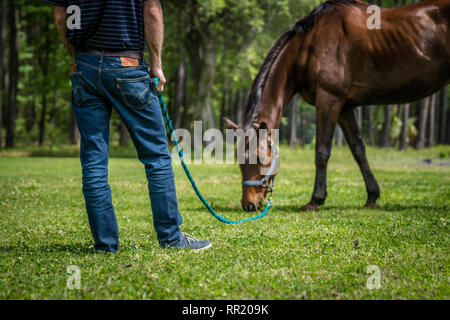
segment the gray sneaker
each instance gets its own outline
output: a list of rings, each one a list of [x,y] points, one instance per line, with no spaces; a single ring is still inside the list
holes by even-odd
[[[182,232],[180,239],[168,244],[162,245],[160,246],[163,248],[184,249],[201,250],[205,250],[211,247],[212,243],[208,240],[199,240],[193,237],[186,233]]]

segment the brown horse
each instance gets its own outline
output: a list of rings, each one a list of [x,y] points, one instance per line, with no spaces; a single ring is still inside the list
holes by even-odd
[[[326,200],[326,170],[331,151],[333,135],[337,122],[342,129],[352,153],[362,172],[368,195],[366,206],[375,207],[380,194],[379,187],[369,166],[354,111],[356,106],[405,103],[426,97],[449,83],[450,77],[450,0],[427,0],[413,5],[381,10],[381,29],[368,29],[367,21],[371,14],[367,12],[370,4],[357,0],[332,0],[318,6],[308,17],[301,20],[279,39],[266,58],[254,82],[247,106],[245,129],[278,129],[283,110],[295,93],[299,93],[309,103],[316,106],[316,135],[315,158],[316,172],[314,189],[311,201],[303,206],[301,210],[316,210]],[[243,186],[242,206],[247,211],[255,211],[268,190],[267,185]],[[241,169],[244,181],[263,179],[261,172],[263,165],[242,164]],[[237,130],[238,126],[226,118],[226,125]]]

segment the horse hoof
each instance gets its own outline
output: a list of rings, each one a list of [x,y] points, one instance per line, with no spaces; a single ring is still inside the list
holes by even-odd
[[[372,208],[377,209],[379,208],[378,204],[377,204],[374,202],[372,202],[368,203],[370,202],[366,203],[364,207],[367,208]]]
[[[310,203],[307,204],[303,206],[302,206],[300,210],[304,212],[311,211],[318,211],[318,207]]]

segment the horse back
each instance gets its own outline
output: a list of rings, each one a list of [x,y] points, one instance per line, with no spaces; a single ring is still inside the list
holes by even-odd
[[[375,29],[371,30],[367,27],[362,30],[367,41],[359,43],[350,55],[354,56],[353,61],[365,67],[360,73],[354,65],[351,69],[352,89],[349,98],[354,100],[355,104],[367,104],[402,103],[420,99],[433,93],[449,82],[450,76],[450,65],[449,0],[429,0],[413,5],[381,10],[381,29]]]
[[[419,99],[436,91],[450,80],[450,0],[428,0],[413,5],[381,10],[381,29],[371,29],[368,25],[368,19],[371,14],[367,12],[369,4],[358,1],[355,5],[337,6],[333,13],[320,20],[309,37],[316,38],[307,42],[314,44],[314,52],[323,52],[310,60],[313,66],[308,74],[315,74],[318,79],[310,79],[324,88],[337,94],[347,96],[348,105],[358,105],[408,102]]]

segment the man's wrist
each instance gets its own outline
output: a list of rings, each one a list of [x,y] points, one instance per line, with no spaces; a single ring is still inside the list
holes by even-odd
[[[152,59],[151,57],[150,62],[150,68],[153,69],[162,69],[162,63],[160,58]]]

